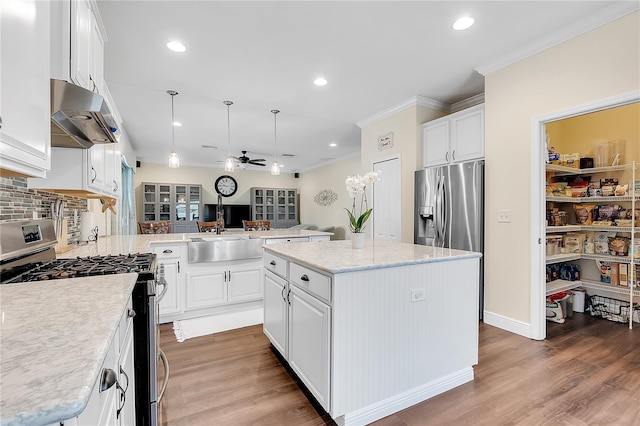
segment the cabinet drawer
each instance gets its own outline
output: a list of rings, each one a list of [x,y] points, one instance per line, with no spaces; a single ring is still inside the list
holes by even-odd
[[[175,245],[173,246],[157,246],[153,248],[153,251],[156,255],[158,260],[172,258],[176,258],[181,257],[182,251],[182,245]]]
[[[279,275],[283,278],[287,278],[287,265],[288,261],[282,258],[269,253],[265,252],[262,258],[265,269]]]
[[[286,279],[287,265],[288,261],[284,259],[269,253],[265,252],[263,256],[263,264],[266,269]]]
[[[331,278],[316,272],[303,266],[291,262],[290,267],[290,282],[314,295],[331,302]]]
[[[264,240],[265,245],[266,244],[281,244],[285,243],[304,242],[308,242],[310,238],[306,237],[291,237],[289,238],[269,238]]]

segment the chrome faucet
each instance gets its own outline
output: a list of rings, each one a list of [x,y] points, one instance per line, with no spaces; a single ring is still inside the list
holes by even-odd
[[[220,234],[224,225],[224,216],[222,198],[222,194],[218,193],[217,203],[216,234]]]

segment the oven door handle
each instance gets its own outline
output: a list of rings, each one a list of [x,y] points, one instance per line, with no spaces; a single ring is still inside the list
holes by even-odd
[[[158,404],[160,403],[167,387],[169,376],[169,364],[166,355],[162,349],[158,347],[158,356],[163,363],[164,371],[164,377],[161,389],[158,396],[157,400]]]
[[[165,295],[168,289],[168,283],[164,277],[160,277],[157,281],[156,285],[162,285],[163,288],[161,292],[156,298],[156,303],[159,303]]]

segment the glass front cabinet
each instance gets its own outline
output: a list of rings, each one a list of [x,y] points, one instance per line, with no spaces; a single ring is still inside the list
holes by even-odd
[[[142,202],[143,218],[143,222],[171,221],[172,229],[172,233],[194,233],[198,232],[196,221],[200,220],[202,212],[202,186],[193,184],[174,184],[152,183],[142,183],[143,193]]]
[[[298,204],[297,189],[269,188],[251,188],[251,204],[252,220],[271,220],[271,229],[287,228],[298,224]]]

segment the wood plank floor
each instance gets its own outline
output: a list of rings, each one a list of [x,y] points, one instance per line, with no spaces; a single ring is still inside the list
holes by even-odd
[[[475,368],[475,380],[374,423],[378,426],[467,425],[640,425],[640,325],[630,331],[627,326],[589,317],[585,314],[576,314],[564,324],[548,323],[548,340],[535,341],[480,323],[479,363]],[[161,325],[161,345],[170,362],[170,381],[160,409],[161,425],[334,425],[332,419],[313,405],[292,376],[280,363],[259,325],[192,339],[177,344],[171,324]]]

